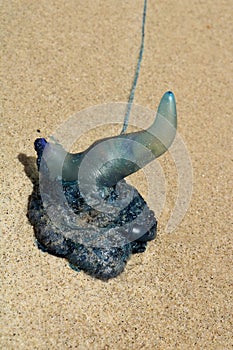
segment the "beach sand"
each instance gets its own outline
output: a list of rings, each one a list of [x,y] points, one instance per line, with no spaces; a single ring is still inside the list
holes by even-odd
[[[232,214],[231,210],[232,184],[232,112],[233,108],[232,89],[233,65],[232,32],[232,1],[148,1],[145,44],[145,49],[134,102],[155,111],[164,92],[171,89],[177,98],[178,130],[192,163],[193,179],[189,167],[182,180],[183,202],[188,201],[188,191],[192,190],[191,201],[181,222],[169,233],[165,228],[174,208],[179,188],[175,162],[171,155],[166,154],[158,160],[166,180],[166,199],[159,220],[157,240],[150,242],[145,253],[133,255],[122,274],[116,278],[105,282],[89,277],[86,273],[73,271],[66,260],[41,252],[35,243],[34,231],[27,218],[28,199],[33,187],[32,181],[36,178],[34,140],[38,137],[47,137],[55,132],[59,126],[77,112],[96,105],[113,102],[127,102],[132,84],[140,45],[143,1],[79,1],[75,0],[39,1],[14,0],[1,2],[1,101],[1,261],[2,278],[1,329],[1,349],[228,349],[232,348]],[[155,211],[156,195],[150,192],[146,175],[141,171],[130,179],[148,201],[151,209]],[[109,126],[84,133],[78,147],[83,150],[95,140],[108,135]],[[82,127],[90,129],[89,120]],[[152,120],[145,120],[146,128]],[[149,180],[157,180],[151,174]]]

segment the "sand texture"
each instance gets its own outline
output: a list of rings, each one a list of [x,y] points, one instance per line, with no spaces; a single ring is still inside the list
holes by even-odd
[[[148,1],[144,57],[135,97],[135,103],[155,111],[164,92],[171,89],[176,95],[178,115],[178,131],[183,140],[192,163],[193,178],[191,182],[192,198],[185,217],[170,234],[164,230],[173,210],[179,188],[176,167],[170,154],[166,154],[158,160],[166,181],[166,200],[158,220],[158,238],[149,244],[146,253],[133,256],[120,276],[107,282],[103,282],[71,269],[66,260],[42,252],[36,245],[33,229],[27,218],[28,198],[38,175],[35,166],[34,140],[38,137],[48,137],[73,114],[91,106],[112,102],[127,102],[133,79],[140,43],[143,0],[120,1],[68,0],[37,1],[14,0],[1,2],[1,178],[1,269],[2,273],[1,332],[1,349],[16,349],[120,349],[231,349],[233,345],[232,328],[232,289],[232,135],[233,87],[232,0],[208,0]],[[119,128],[99,127],[83,134],[77,148],[84,149],[98,138],[119,132]],[[131,177],[131,181],[149,203],[151,209],[155,210],[156,196],[148,191],[147,176],[141,171]],[[91,128],[90,120],[83,120],[82,127]],[[190,179],[191,174],[189,170],[185,178]],[[145,120],[145,128],[152,120]]]

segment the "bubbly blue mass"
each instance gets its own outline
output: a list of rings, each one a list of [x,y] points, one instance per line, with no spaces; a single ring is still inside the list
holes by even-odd
[[[107,213],[101,213],[95,210],[86,203],[79,190],[79,185],[77,181],[66,181],[59,179],[50,178],[46,164],[43,161],[43,151],[48,144],[45,139],[41,138],[35,141],[35,147],[37,154],[37,162],[40,175],[46,183],[42,190],[50,189],[46,195],[51,201],[50,205],[54,200],[54,193],[59,185],[62,185],[65,197],[69,206],[77,217],[83,217],[82,224],[86,224],[78,230],[70,231],[68,214],[64,212],[62,217],[57,221],[64,223],[59,227],[56,226],[47,212],[42,199],[40,186],[36,183],[31,197],[28,210],[28,215],[31,223],[33,224],[37,241],[40,248],[47,252],[67,259],[72,267],[77,270],[82,270],[92,276],[103,280],[107,280],[118,275],[123,271],[126,264],[132,254],[145,252],[147,242],[155,238],[157,227],[157,222],[152,211],[147,206],[140,194],[123,180],[120,186],[124,192],[132,197],[132,201],[113,218]],[[107,188],[106,200],[110,203],[115,203],[119,194],[119,183],[117,190],[115,186]],[[112,230],[111,244],[100,244],[104,238],[102,228]],[[96,245],[89,244],[88,239],[93,239],[87,225],[89,220],[92,220],[92,227],[95,231]],[[80,243],[79,236],[82,233],[85,237],[85,242]],[[130,226],[130,232],[125,232],[125,225]],[[136,216],[140,216],[140,222],[135,221]],[[148,227],[151,229],[144,233],[144,227]],[[135,231],[137,239],[134,240]],[[125,236],[128,233],[127,240]]]

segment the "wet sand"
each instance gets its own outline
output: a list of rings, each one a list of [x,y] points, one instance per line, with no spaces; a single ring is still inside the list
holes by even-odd
[[[119,277],[106,282],[91,278],[85,273],[72,271],[66,260],[44,253],[36,247],[33,229],[27,218],[28,198],[32,191],[33,182],[37,176],[33,143],[37,137],[48,137],[73,114],[91,106],[112,102],[127,102],[133,79],[140,43],[143,1],[41,1],[37,2],[17,0],[1,3],[1,101],[1,242],[2,258],[1,349],[203,349],[230,349],[232,345],[232,211],[232,87],[233,65],[231,1],[169,1],[163,2],[149,1],[146,27],[145,50],[135,98],[135,103],[155,111],[164,91],[173,90],[177,100],[179,131],[191,159],[193,173],[191,202],[183,219],[170,234],[164,230],[174,208],[178,189],[176,167],[170,154],[164,155],[159,161],[166,180],[166,201],[160,216],[157,239],[149,244],[146,253],[132,256],[124,271]],[[156,209],[156,196],[148,192],[148,178],[141,172],[130,177],[132,182],[149,202],[152,210]],[[117,130],[105,127],[84,134],[78,146],[84,149],[95,140]],[[83,127],[90,128],[88,119]],[[145,120],[146,128],[152,120]]]

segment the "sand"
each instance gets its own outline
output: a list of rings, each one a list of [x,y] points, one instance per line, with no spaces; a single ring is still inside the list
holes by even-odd
[[[231,211],[232,187],[232,148],[231,139],[233,102],[232,94],[233,61],[232,38],[232,1],[149,1],[146,27],[145,50],[135,98],[137,104],[155,110],[163,93],[168,90],[175,91],[179,122],[178,132],[183,139],[192,163],[193,177],[191,183],[192,197],[184,218],[170,234],[164,230],[175,206],[178,184],[173,158],[166,154],[159,162],[166,178],[166,200],[159,218],[158,238],[149,244],[146,253],[133,256],[120,276],[107,282],[94,279],[82,272],[78,273],[71,269],[66,260],[42,252],[36,247],[33,229],[27,218],[28,198],[32,191],[32,181],[36,176],[33,142],[38,137],[48,137],[74,113],[95,105],[111,102],[127,102],[134,74],[140,42],[142,0],[132,1],[30,1],[17,0],[1,2],[1,159],[1,244],[2,258],[1,349],[225,349],[232,349],[232,215]],[[132,175],[132,182],[150,202],[151,209],[155,209],[152,192],[148,194],[146,176],[142,173]],[[80,146],[85,148],[103,134],[96,128],[91,134],[86,133]],[[184,178],[191,179],[189,170]]]

